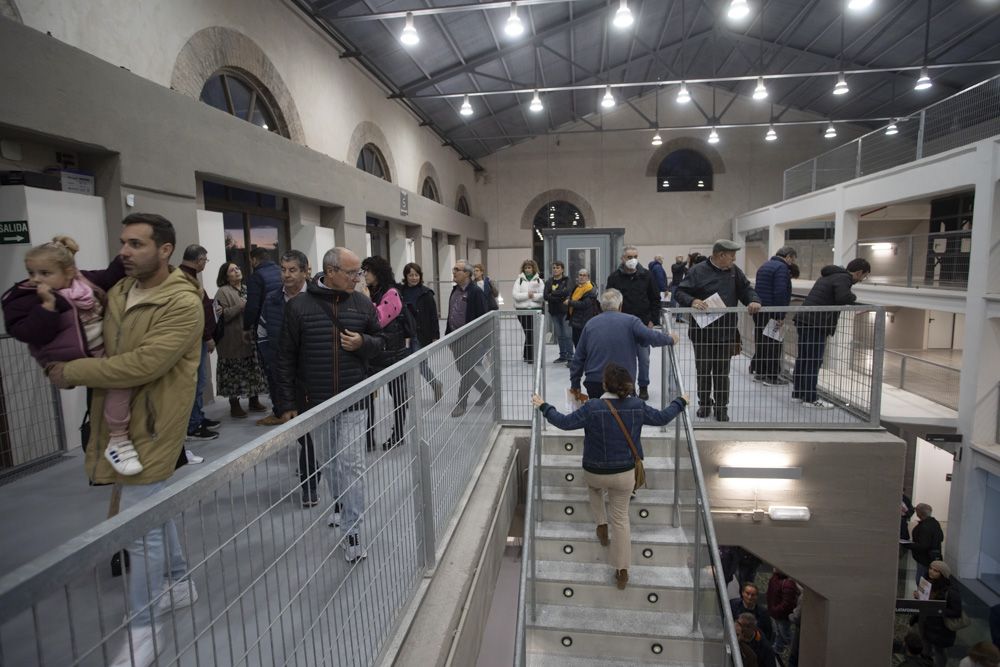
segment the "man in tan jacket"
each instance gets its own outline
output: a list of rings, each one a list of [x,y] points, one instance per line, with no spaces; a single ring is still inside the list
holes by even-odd
[[[121,509],[125,510],[164,488],[181,457],[197,380],[204,320],[199,287],[183,272],[168,265],[176,242],[173,224],[159,215],[136,213],[124,218],[120,252],[127,276],[109,291],[103,326],[106,356],[53,364],[47,369],[51,381],[59,387],[86,386],[94,389],[90,412],[94,420],[86,453],[86,471],[92,482],[122,484]],[[173,519],[127,545],[131,564],[128,585],[131,645],[127,639],[111,665],[150,665],[162,644],[155,615],[192,604],[198,599],[194,584],[186,578],[187,566]],[[126,477],[118,475],[102,455],[110,433],[102,412],[107,388],[129,388],[133,389],[129,434],[143,467],[142,473]],[[168,592],[164,592],[164,576],[169,562]]]

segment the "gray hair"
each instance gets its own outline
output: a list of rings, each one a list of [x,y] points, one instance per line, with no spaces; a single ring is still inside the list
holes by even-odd
[[[582,268],[578,270],[577,275],[585,275],[590,276],[590,274],[589,270],[585,268]]]
[[[609,312],[614,312],[620,310],[623,300],[622,293],[614,287],[606,290],[601,294],[599,299],[602,311]]]
[[[932,516],[933,509],[929,504],[923,503],[918,503],[914,508],[915,512],[922,518]]]
[[[457,267],[460,264],[462,268],[465,272],[471,276],[473,273],[473,268],[466,259],[457,259],[455,263]]]
[[[297,263],[301,271],[305,271],[309,265],[309,261],[305,254],[298,250],[292,249],[283,254],[280,258],[281,263],[293,261]]]
[[[793,258],[797,258],[797,251],[792,247],[787,245],[780,248],[775,254],[780,257],[786,258],[789,257]]]
[[[350,252],[347,248],[339,247],[333,247],[325,253],[322,262],[324,271],[329,268],[340,268],[342,258],[345,252]]]
[[[757,629],[757,620],[753,613],[745,612],[738,615],[737,620],[738,623],[748,629]]]
[[[623,249],[623,254],[627,253],[629,250],[633,250],[637,252],[638,254],[638,249],[636,246],[632,245],[626,245]]]

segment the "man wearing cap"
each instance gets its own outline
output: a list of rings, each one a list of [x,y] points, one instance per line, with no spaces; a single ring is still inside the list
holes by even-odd
[[[736,312],[728,312],[705,327],[701,327],[692,320],[688,331],[694,347],[699,405],[697,417],[708,418],[714,411],[717,421],[728,421],[729,383],[731,357],[739,352],[740,340]],[[678,287],[675,297],[680,306],[704,310],[709,307],[704,301],[716,293],[727,307],[734,307],[743,302],[752,316],[761,308],[760,299],[743,272],[735,264],[736,253],[742,246],[731,240],[718,240],[714,243],[710,260],[692,266],[687,275]]]
[[[779,311],[754,314],[755,332],[755,344],[754,355],[750,363],[750,371],[754,380],[768,386],[785,385],[789,382],[781,376],[782,367],[781,362],[782,345],[781,341],[764,334],[765,328],[772,319],[781,327],[784,323],[785,313]],[[757,270],[754,287],[761,300],[762,305],[766,307],[784,307],[789,305],[791,297],[791,278],[790,267],[798,256],[795,249],[790,246],[784,246]]]

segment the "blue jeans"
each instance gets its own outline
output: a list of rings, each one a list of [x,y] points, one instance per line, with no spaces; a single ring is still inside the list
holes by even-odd
[[[797,357],[793,373],[793,385],[792,398],[798,398],[808,403],[814,402],[818,400],[817,392],[818,376],[823,360],[827,338],[826,331],[807,326],[799,329],[798,334]]]
[[[153,529],[127,546],[130,558],[130,567],[127,577],[129,613],[134,614],[133,627],[153,624],[153,607],[164,589],[164,576],[171,585],[187,575],[187,566],[174,520],[170,519],[163,525]],[[166,481],[142,485],[122,485],[120,508],[123,511],[166,487]]]
[[[420,372],[423,378],[430,383],[434,383],[436,380],[429,366],[427,358],[420,363]],[[423,347],[416,337],[411,337],[409,347],[411,353],[415,353]]]
[[[792,625],[789,619],[773,619],[775,630],[775,640],[773,644],[774,652],[777,654],[781,653],[787,647],[791,645],[792,637]]]
[[[192,410],[189,418],[188,433],[192,433],[198,429],[205,418],[203,410],[203,394],[207,381],[209,370],[209,356],[207,342],[203,341],[201,345],[201,354],[197,377],[196,391]]]
[[[276,403],[276,369],[277,353],[268,340],[258,340],[256,344],[257,346],[258,356],[268,384],[268,391],[272,404],[272,412],[274,416],[280,417]]]
[[[550,315],[551,328],[554,338],[557,342],[559,347],[559,357],[565,359],[571,359],[574,354],[574,346],[572,340],[571,328],[569,322],[564,315]]]
[[[650,381],[649,378],[650,346],[637,346],[638,371],[637,378],[637,387],[647,387]]]
[[[341,526],[346,534],[358,533],[362,525],[365,500],[364,478],[364,450],[366,441],[367,409],[345,411],[332,419],[327,426],[320,428],[313,436],[319,467],[324,470],[323,475],[327,481],[331,502],[341,504]]]

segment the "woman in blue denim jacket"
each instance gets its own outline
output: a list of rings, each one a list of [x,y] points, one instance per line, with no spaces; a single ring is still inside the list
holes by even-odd
[[[598,399],[592,398],[572,414],[564,415],[536,394],[532,396],[532,402],[550,423],[562,430],[584,429],[583,469],[591,507],[597,525],[595,533],[603,546],[611,545],[610,559],[615,571],[616,584],[620,590],[627,586],[631,552],[629,502],[634,486],[635,459],[626,437],[609,406],[613,406],[629,433],[640,458],[644,458],[640,437],[643,425],[665,425],[672,421],[687,405],[687,397],[678,397],[662,410],[656,410],[634,395],[634,384],[630,373],[619,365],[609,362],[604,369],[602,379],[605,393]],[[610,508],[606,511],[604,495],[607,491]]]

